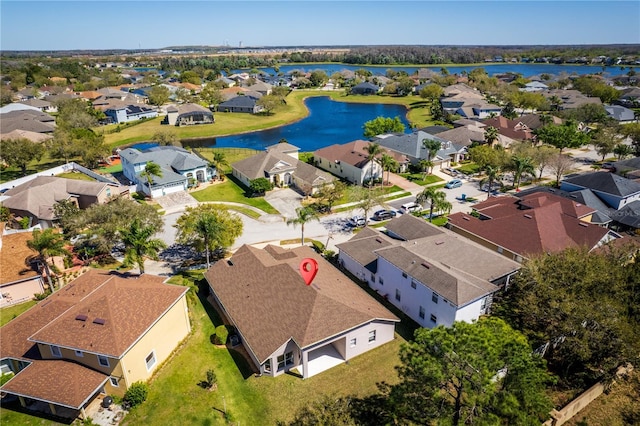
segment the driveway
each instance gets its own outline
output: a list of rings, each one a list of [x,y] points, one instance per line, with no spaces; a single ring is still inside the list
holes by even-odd
[[[267,193],[264,198],[271,205],[280,212],[281,215],[287,218],[292,218],[297,216],[296,211],[297,208],[301,207],[301,202],[304,197],[292,189],[288,188],[281,188],[279,189],[275,189]]]

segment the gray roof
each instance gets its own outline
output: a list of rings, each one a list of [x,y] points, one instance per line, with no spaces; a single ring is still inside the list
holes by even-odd
[[[454,146],[451,142],[438,136],[435,136],[423,131],[419,130],[412,133],[396,135],[384,136],[376,138],[375,141],[381,146],[408,156],[422,159],[427,158],[427,152],[422,143],[423,140],[427,139],[434,140],[441,143],[441,148],[436,154],[436,158],[445,159],[451,154],[458,151],[458,147]]]
[[[640,157],[633,157],[633,158],[617,161],[613,163],[616,169],[616,174],[623,174],[631,171],[640,170]]]
[[[628,108],[622,106],[616,105],[609,105],[604,107],[608,115],[612,118],[618,121],[633,121],[635,118],[634,111]]]
[[[640,192],[640,183],[633,181],[609,172],[598,171],[596,172],[588,173],[565,179],[564,182],[612,195],[619,197],[626,197]]]
[[[22,130],[40,133],[49,133],[55,131],[55,118],[52,116],[39,110],[18,110],[0,114],[0,133],[8,133],[14,130]]]
[[[176,172],[182,172],[208,166],[208,162],[186,150],[175,146],[158,146],[145,151],[140,151],[133,148],[128,148],[120,151],[120,156],[130,163],[135,164],[146,163],[151,161],[157,164],[161,167],[163,173],[162,177],[154,176],[152,181],[156,184],[165,184],[174,182],[183,181],[186,177]]]
[[[406,241],[442,234],[445,232],[442,229],[434,226],[431,226],[423,220],[416,217],[410,214],[404,214],[387,223],[385,227],[387,231],[392,237],[396,237]]]
[[[473,126],[464,126],[445,131],[437,134],[438,137],[448,140],[459,146],[470,146],[474,142],[484,143],[484,132],[482,128]]]
[[[237,108],[253,108],[256,104],[258,98],[251,96],[243,95],[239,95],[219,104],[218,108],[234,107]]]
[[[634,201],[628,204],[621,209],[617,211],[612,211],[611,214],[612,218],[618,222],[631,227],[640,229],[640,200]]]

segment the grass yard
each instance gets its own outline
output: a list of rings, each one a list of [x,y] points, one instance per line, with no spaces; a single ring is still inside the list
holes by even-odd
[[[202,190],[191,192],[191,195],[197,200],[201,202],[213,201],[234,202],[249,205],[257,208],[269,214],[278,214],[277,210],[261,197],[249,198],[245,196],[245,190],[233,178],[228,176],[224,182],[209,186]]]
[[[398,175],[403,177],[412,182],[422,186],[428,185],[439,182],[443,182],[443,179],[435,175],[425,175],[421,173],[403,173]]]
[[[480,168],[476,163],[470,162],[471,163],[467,163],[455,168],[457,170],[463,173],[468,174],[474,174],[479,172]]]
[[[34,174],[67,163],[62,159],[52,159],[47,152],[45,154],[40,161],[33,161],[28,164],[26,175]],[[0,169],[0,182],[5,182],[17,179],[23,177],[21,169],[12,167],[9,167],[5,169]]]
[[[25,302],[0,309],[0,327],[3,326],[33,306],[38,302],[34,300],[29,301]]]
[[[67,172],[57,175],[57,177],[86,181],[90,181],[95,182],[95,179],[83,173],[75,171],[71,171],[73,172]]]
[[[220,152],[224,154],[226,160],[229,165],[223,169],[223,173],[231,173],[231,167],[230,165],[236,162],[252,156],[263,151],[244,148],[196,148],[195,150],[203,157],[207,159],[208,161],[212,161],[215,153]]]

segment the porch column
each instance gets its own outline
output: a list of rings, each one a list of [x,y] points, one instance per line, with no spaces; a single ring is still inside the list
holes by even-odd
[[[81,407],[80,412],[80,417],[82,420],[86,420],[87,418],[87,417],[84,407]]]
[[[51,403],[48,404],[50,410],[53,415],[54,415],[58,414],[56,412],[55,406]]]
[[[302,371],[303,379],[307,378],[308,376],[308,351],[302,351]]]
[[[26,403],[24,399],[24,397],[20,396],[18,396],[21,407],[26,408]]]

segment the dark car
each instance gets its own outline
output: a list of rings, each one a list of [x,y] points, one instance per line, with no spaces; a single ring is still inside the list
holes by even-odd
[[[375,220],[380,221],[390,219],[396,216],[396,212],[391,210],[379,210],[374,213],[372,217]]]

